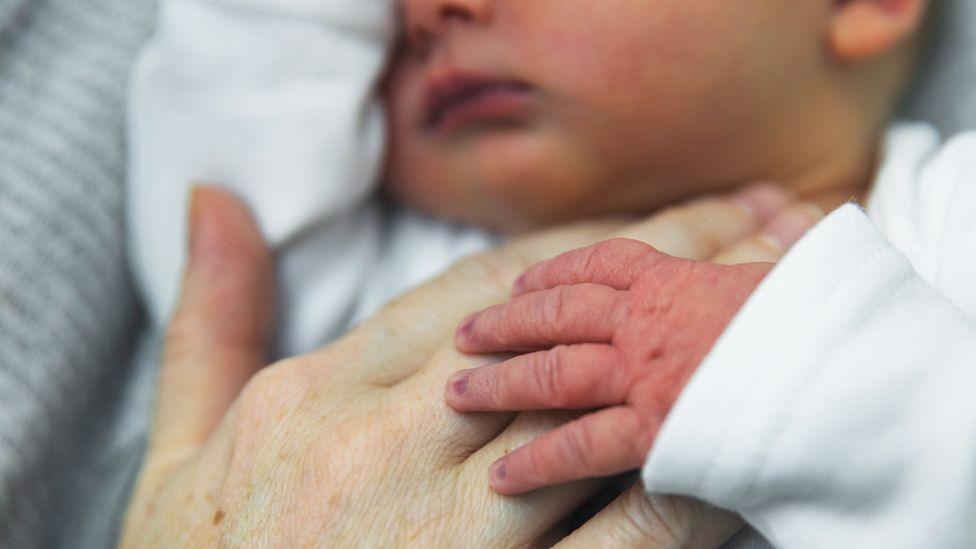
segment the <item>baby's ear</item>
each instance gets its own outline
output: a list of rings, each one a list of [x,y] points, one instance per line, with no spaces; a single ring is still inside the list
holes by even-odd
[[[830,0],[834,5],[828,29],[828,44],[833,55],[841,61],[857,61],[884,53],[912,36],[919,28],[924,20],[929,0]]]

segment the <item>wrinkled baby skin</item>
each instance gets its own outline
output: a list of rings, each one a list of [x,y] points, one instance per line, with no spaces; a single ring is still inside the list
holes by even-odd
[[[741,307],[773,267],[768,263],[722,265],[670,257],[634,240],[616,239],[563,255],[532,268],[517,282],[511,302],[482,311],[463,321],[455,336],[459,349],[471,353],[525,353],[508,360],[455,374],[448,383],[448,403],[459,411],[506,411],[555,409],[598,410],[553,431],[497,461],[491,468],[491,485],[502,494],[515,494],[577,479],[612,475],[642,466],[658,430],[693,373]]]

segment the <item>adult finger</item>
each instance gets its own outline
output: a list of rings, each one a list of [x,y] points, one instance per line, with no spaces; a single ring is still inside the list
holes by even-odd
[[[254,220],[245,206],[227,192],[211,187],[199,187],[193,193],[190,218],[190,251],[181,300],[168,329],[160,374],[154,431],[150,451],[150,459],[173,461],[192,453],[207,440],[240,390],[257,369],[265,364],[274,312],[275,299],[271,256]]]
[[[334,347],[351,348],[362,359],[342,374],[373,385],[390,386],[402,381],[415,373],[453,336],[459,323],[466,315],[504,301],[508,298],[513,281],[532,264],[567,250],[589,245],[604,239],[624,225],[619,220],[581,223],[520,239],[496,250],[466,258],[432,281],[400,297]]]
[[[610,343],[625,305],[626,293],[598,284],[580,284],[571,286],[564,286],[520,296],[503,305],[498,305],[472,315],[462,322],[456,333],[455,342],[461,351],[469,353],[485,353],[538,350],[561,344],[588,343]]]
[[[635,409],[624,406],[618,406],[593,413],[558,428],[496,461],[490,469],[490,482],[493,489],[502,494],[515,495],[552,485],[581,479],[609,476],[640,467],[644,460],[653,435],[644,420]]]
[[[586,409],[622,403],[626,399],[628,386],[626,370],[622,367],[623,361],[618,350],[608,345],[576,345],[572,346],[558,346],[552,349],[518,356],[502,363],[488,364],[477,368],[456,373],[449,379],[447,387],[447,402],[454,410],[465,412],[519,411],[553,409]]]
[[[613,502],[555,546],[559,549],[628,548],[682,549],[692,547],[704,549],[719,548],[742,527],[743,521],[737,515],[695,500],[672,496],[648,496],[641,485],[637,484],[616,498]]]
[[[751,234],[791,203],[793,198],[785,189],[769,184],[753,186],[729,196],[703,198],[662,212],[615,235],[645,242],[664,254],[694,260],[707,260],[731,244]]]
[[[824,217],[824,212],[816,205],[801,203],[790,206],[775,217],[757,234],[742,240],[717,255],[711,261],[722,264],[736,264],[756,262],[778,262],[784,254]]]

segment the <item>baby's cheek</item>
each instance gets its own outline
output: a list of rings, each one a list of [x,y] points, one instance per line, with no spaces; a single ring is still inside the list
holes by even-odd
[[[485,138],[476,154],[479,173],[471,179],[487,199],[517,213],[532,225],[563,221],[571,221],[597,213],[593,207],[605,196],[599,191],[609,183],[601,172],[601,163],[595,160],[591,149],[581,145],[586,141],[577,129],[567,129],[552,127],[531,128],[520,135],[494,139],[490,137]]]
[[[386,189],[398,198],[412,205],[433,213],[443,213],[442,203],[449,202],[452,194],[450,186],[443,183],[451,180],[447,163],[449,157],[443,153],[432,149],[422,135],[410,135],[400,129],[391,143],[390,162],[386,179]]]

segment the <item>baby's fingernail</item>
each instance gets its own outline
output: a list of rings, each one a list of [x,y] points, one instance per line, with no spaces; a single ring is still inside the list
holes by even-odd
[[[823,210],[813,204],[802,204],[790,208],[786,211],[774,218],[764,230],[764,235],[770,239],[784,250],[788,250],[796,243],[825,216]]]
[[[468,316],[460,325],[457,331],[457,337],[463,340],[470,338],[474,330],[474,326],[479,314],[475,312],[475,314]]]
[[[490,476],[493,481],[497,483],[505,480],[507,476],[507,469],[505,463],[501,460],[495,462],[491,467],[490,472]]]
[[[519,295],[523,293],[525,288],[525,281],[526,277],[524,273],[517,278],[513,284],[513,295]]]
[[[460,396],[467,392],[469,384],[469,373],[465,371],[454,374],[449,382],[450,391],[456,396]]]
[[[783,188],[771,183],[761,183],[750,186],[734,195],[733,199],[744,207],[761,223],[771,219],[791,202],[792,198],[791,194]]]

